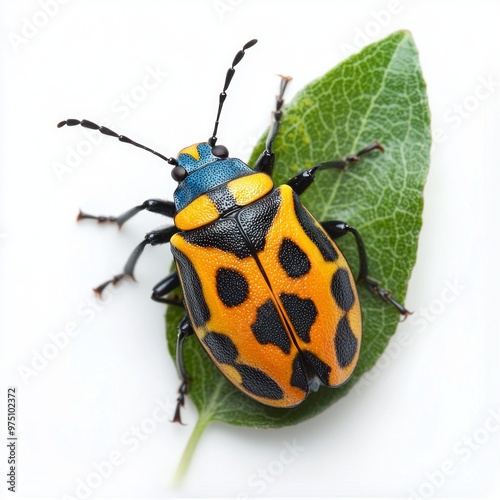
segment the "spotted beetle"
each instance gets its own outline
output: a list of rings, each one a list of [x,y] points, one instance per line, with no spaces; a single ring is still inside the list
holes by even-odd
[[[181,381],[174,421],[181,422],[181,412],[190,381],[183,362],[183,342],[194,333],[210,358],[231,383],[245,394],[261,403],[276,407],[295,407],[320,386],[338,387],[347,381],[355,368],[359,354],[362,330],[361,311],[355,282],[361,282],[405,317],[410,313],[368,274],[367,256],[361,236],[357,230],[344,222],[335,220],[319,222],[306,210],[299,197],[313,182],[318,171],[329,169],[345,169],[369,152],[383,149],[379,142],[373,142],[355,154],[318,164],[301,172],[279,187],[274,186],[271,175],[275,159],[273,144],[280,128],[285,90],[291,78],[282,76],[271,125],[264,150],[252,168],[239,159],[230,157],[227,147],[217,144],[217,130],[227,90],[235,73],[235,67],[257,40],[250,40],[236,55],[226,75],[212,135],[208,140],[182,149],[177,158],[167,157],[107,128],[86,120],[69,119],[59,123],[57,127],[81,125],[153,153],[173,166],[172,176],[178,184],[172,201],[150,199],[117,217],[93,216],[80,211],[78,220],[89,219],[121,225],[144,209],[174,219],[174,225],[147,233],[143,241],[134,249],[121,273],[94,289],[98,295],[108,286],[133,275],[136,263],[146,246],[170,243],[176,269],[153,288],[152,299],[186,308],[186,312],[178,327],[176,362]],[[360,259],[359,273],[356,281],[347,262],[334,240],[347,234],[354,235]],[[183,301],[170,295],[180,284],[183,292]]]

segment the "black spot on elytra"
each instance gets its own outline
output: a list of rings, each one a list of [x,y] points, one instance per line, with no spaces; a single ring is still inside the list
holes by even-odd
[[[340,367],[344,368],[350,365],[354,358],[357,351],[358,342],[350,327],[347,317],[345,316],[339,321],[334,341],[335,349],[338,363]]]
[[[291,342],[276,308],[271,299],[270,299],[258,308],[256,321],[251,327],[253,333],[255,337],[260,344],[268,344],[270,343],[280,348],[285,354],[290,354]]]
[[[243,387],[257,396],[276,400],[283,399],[284,393],[279,384],[261,370],[252,366],[243,364],[236,364],[235,367],[243,378],[241,383]]]
[[[291,386],[298,387],[308,393],[309,388],[308,381],[308,376],[303,363],[302,358],[300,353],[297,353],[294,358],[292,365],[292,374],[290,382]]]
[[[277,382],[261,370],[246,364],[236,362],[238,351],[235,344],[228,335],[213,332],[209,332],[203,337],[202,341],[218,363],[225,364],[232,366],[238,371],[242,379],[241,384],[248,391],[257,396],[278,400],[284,397],[283,391]]]
[[[355,297],[351,285],[349,277],[349,272],[345,269],[339,268],[332,277],[331,286],[331,292],[338,305],[345,311],[350,310],[354,303]]]
[[[334,262],[338,257],[338,253],[333,244],[321,229],[316,225],[315,221],[312,217],[306,210],[302,204],[297,194],[294,193],[294,198],[293,196],[295,214],[302,228],[306,234],[319,249],[325,261]]]
[[[282,293],[280,295],[280,299],[287,314],[298,336],[305,342],[310,342],[310,331],[317,317],[318,313],[316,307],[311,299],[303,299],[294,294],[288,294]]]
[[[243,274],[235,270],[226,268],[218,268],[216,275],[216,286],[219,297],[225,306],[230,307],[234,307],[240,305],[247,299],[249,292],[249,285]]]
[[[200,279],[190,259],[182,252],[173,246],[171,248],[174,258],[178,264],[186,302],[189,306],[190,315],[195,327],[203,326],[210,318],[210,311],[205,299]]]
[[[331,367],[326,364],[317,357],[316,355],[309,351],[303,351],[302,353],[307,362],[312,370],[316,374],[323,384],[328,385],[329,375],[331,371]]]
[[[207,332],[202,340],[217,361],[217,362],[232,365],[233,366],[238,355],[238,351],[236,346],[229,336],[214,332]]]
[[[311,267],[311,264],[307,255],[295,242],[288,238],[284,238],[280,246],[278,257],[281,265],[290,278],[298,278],[308,273]]]
[[[189,243],[203,247],[215,248],[223,251],[232,253],[241,259],[251,256],[252,253],[239,228],[237,222],[233,219],[220,219],[210,224],[203,226],[192,231],[182,233],[183,238]]]

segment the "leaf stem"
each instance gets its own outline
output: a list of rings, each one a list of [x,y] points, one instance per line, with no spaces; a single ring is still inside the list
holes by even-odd
[[[204,415],[200,413],[199,417],[185,448],[177,469],[173,481],[174,486],[178,486],[182,481],[189,467],[193,455],[199,440],[208,424],[211,420],[209,416]]]

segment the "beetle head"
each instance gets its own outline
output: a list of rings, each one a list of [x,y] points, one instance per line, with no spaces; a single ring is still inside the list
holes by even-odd
[[[250,174],[254,171],[238,158],[230,158],[226,147],[219,145],[212,146],[207,142],[195,144],[181,150],[177,158],[177,164],[172,171],[173,178],[179,183],[174,195],[174,200],[178,210],[183,208],[197,197],[220,185],[242,176]]]

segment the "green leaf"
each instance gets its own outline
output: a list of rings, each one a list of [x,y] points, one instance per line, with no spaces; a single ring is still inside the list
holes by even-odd
[[[410,33],[401,30],[378,42],[370,45],[300,91],[285,109],[280,132],[275,144],[276,163],[273,175],[277,186],[299,172],[318,163],[339,158],[357,151],[375,139],[384,145],[385,153],[374,152],[364,156],[361,162],[345,171],[323,171],[317,174],[315,182],[302,197],[304,204],[319,221],[342,220],[357,228],[362,235],[367,249],[370,275],[392,291],[395,298],[403,302],[416,256],[418,235],[421,227],[422,193],[428,169],[431,138],[429,112],[424,81],[420,69],[417,51]],[[310,394],[304,403],[293,409],[278,409],[264,406],[246,397],[232,386],[211,362],[196,338],[186,339],[184,352],[187,369],[192,377],[189,396],[199,412],[199,420],[180,469],[184,471],[197,440],[205,426],[213,420],[235,425],[265,428],[292,425],[314,416],[345,395],[361,376],[374,365],[386,346],[401,319],[397,311],[361,286],[359,291],[363,312],[363,339],[359,361],[353,377],[340,389],[321,388],[318,392]],[[167,334],[170,353],[174,356],[177,325],[183,313],[178,308],[169,307],[167,313]],[[353,238],[345,236],[338,243],[356,273],[358,258]],[[265,133],[248,162],[251,166],[264,147]]]

